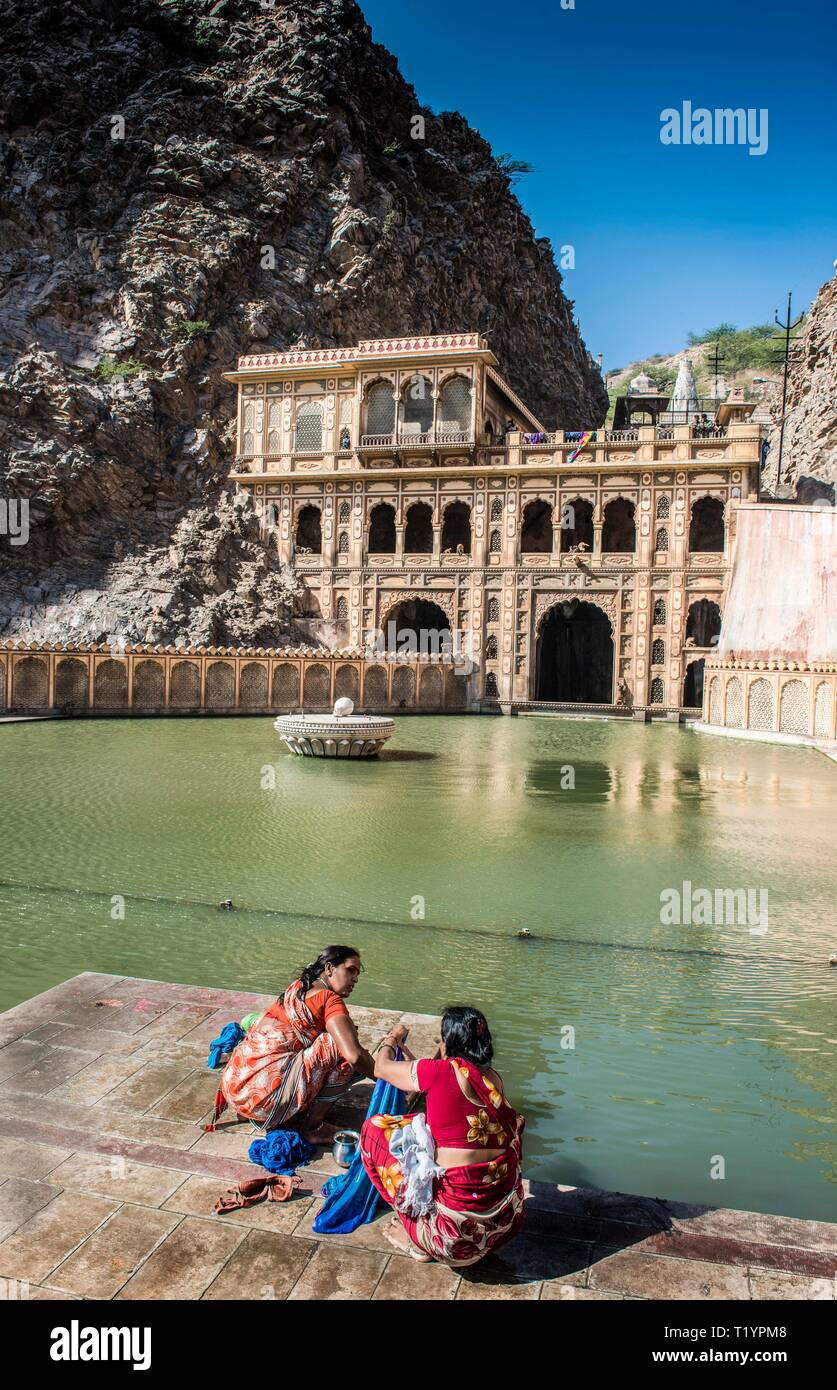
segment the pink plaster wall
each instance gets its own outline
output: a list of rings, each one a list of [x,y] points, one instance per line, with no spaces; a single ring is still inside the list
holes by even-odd
[[[718,655],[748,659],[779,658],[812,662],[837,659],[837,509],[829,508],[743,504],[738,511],[736,543],[730,586],[724,613]]]

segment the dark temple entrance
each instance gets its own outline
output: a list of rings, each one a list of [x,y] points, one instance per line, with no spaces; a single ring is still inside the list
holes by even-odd
[[[441,654],[451,649],[450,621],[442,608],[433,602],[420,599],[410,599],[397,604],[387,615],[384,624],[384,645],[386,651],[410,651],[422,654]]]
[[[610,623],[605,613],[593,604],[571,600],[559,603],[547,613],[542,625],[536,648],[536,699],[551,702],[572,702],[609,705],[613,700],[613,669],[614,649]]]

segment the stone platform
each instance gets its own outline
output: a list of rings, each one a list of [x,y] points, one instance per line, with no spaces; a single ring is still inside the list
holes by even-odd
[[[525,1229],[502,1253],[461,1274],[437,1264],[421,1265],[393,1251],[383,1237],[381,1218],[346,1237],[318,1237],[312,1230],[322,1183],[336,1169],[327,1150],[301,1171],[302,1187],[291,1201],[214,1217],[212,1204],[227,1184],[261,1171],[245,1162],[253,1128],[232,1122],[207,1135],[198,1126],[210,1111],[219,1076],[205,1067],[208,1044],[226,1023],[273,1001],[268,996],[85,973],[0,1015],[0,1282],[0,1294],[35,1299],[341,1299],[366,1300],[455,1299],[834,1299],[837,1282],[837,1225],[528,1182]],[[370,1046],[399,1019],[411,1027],[410,1046],[417,1055],[434,1056],[438,1043],[438,1018],[351,1007],[364,1045]],[[362,1082],[331,1118],[358,1128],[371,1086]]]

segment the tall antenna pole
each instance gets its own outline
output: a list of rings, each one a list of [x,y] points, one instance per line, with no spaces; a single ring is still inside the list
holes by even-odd
[[[790,355],[793,331],[798,327],[804,317],[802,314],[794,323],[791,314],[791,307],[792,297],[790,291],[788,294],[786,318],[783,322],[778,316],[778,311],[774,312],[775,323],[784,331],[784,345],[780,359],[779,354],[775,354],[775,360],[783,360],[783,384],[777,471],[777,483],[781,481],[781,475],[783,452]]]
[[[714,345],[713,360],[713,366],[714,388],[713,394],[717,407],[717,403],[719,396],[719,389],[718,385],[720,374],[720,364],[727,359],[720,353],[720,340],[716,339]]]

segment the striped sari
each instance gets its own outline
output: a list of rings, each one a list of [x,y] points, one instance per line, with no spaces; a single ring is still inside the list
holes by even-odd
[[[288,986],[282,1000],[288,1023],[281,1021],[268,1012],[252,1026],[233,1052],[222,1075],[212,1122],[204,1129],[213,1130],[227,1106],[235,1110],[240,1118],[248,1119],[266,1131],[284,1128],[291,1119],[305,1111],[317,1100],[335,1100],[346,1092],[355,1075],[352,1065],[343,1059],[332,1036],[323,1029],[305,1000],[305,989],[300,979]]]

